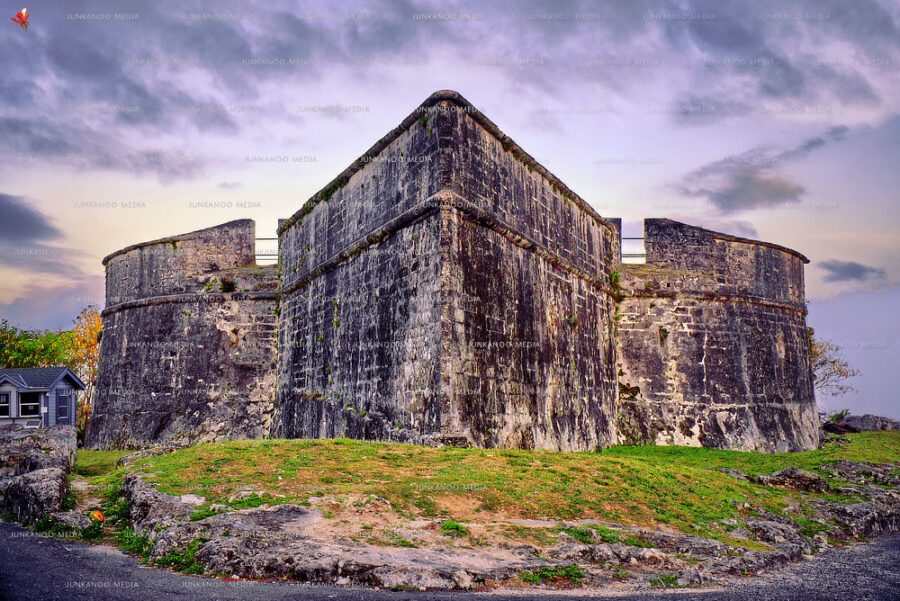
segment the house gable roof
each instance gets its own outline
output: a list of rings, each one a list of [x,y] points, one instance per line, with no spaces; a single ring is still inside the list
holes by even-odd
[[[68,375],[79,389],[84,389],[85,385],[70,369],[64,366],[58,367],[20,368],[14,368],[0,369],[0,379],[6,376],[10,382],[21,388],[38,389],[43,389],[48,390],[53,387],[64,377]]]
[[[0,384],[3,384],[4,382],[8,382],[17,387],[21,387],[24,386],[24,382],[23,382],[18,378],[12,375],[7,374],[3,373],[0,373]]]

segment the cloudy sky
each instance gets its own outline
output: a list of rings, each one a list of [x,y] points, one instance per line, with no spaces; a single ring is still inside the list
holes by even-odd
[[[464,2],[309,2],[109,3],[54,0],[31,5],[27,32],[8,19],[0,29],[0,50],[4,59],[0,88],[0,316],[23,327],[66,328],[82,306],[103,301],[101,257],[125,245],[249,216],[257,221],[257,236],[273,236],[278,218],[288,216],[435,90],[456,89],[603,215],[623,217],[627,234],[638,235],[643,217],[666,217],[789,246],[806,254],[810,322],[820,336],[840,344],[862,375],[856,379],[857,394],[820,401],[827,407],[900,416],[900,401],[892,378],[900,361],[900,235],[900,44],[900,3],[889,0],[644,2],[640,0]],[[5,3],[10,18],[22,7]]]

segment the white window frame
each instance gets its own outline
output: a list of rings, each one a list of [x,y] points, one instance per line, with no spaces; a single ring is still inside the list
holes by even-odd
[[[18,410],[19,417],[26,418],[41,418],[41,398],[39,394],[37,396],[37,401],[35,402],[23,403],[23,396],[25,395],[19,394],[19,405]],[[26,406],[36,406],[37,408],[35,413],[31,414],[30,413],[26,414],[22,408]]]
[[[12,401],[10,392],[0,392],[0,406],[5,406],[7,411],[6,410],[6,415],[0,415],[0,418],[12,418]]]

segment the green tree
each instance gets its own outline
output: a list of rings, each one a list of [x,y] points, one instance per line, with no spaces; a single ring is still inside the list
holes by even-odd
[[[37,330],[33,331],[21,329],[9,325],[7,321],[3,319],[0,323],[0,365],[4,368],[18,368],[41,367],[64,365],[75,371],[78,362],[73,352],[73,344],[74,336],[72,331],[60,330],[55,332],[47,330]]]

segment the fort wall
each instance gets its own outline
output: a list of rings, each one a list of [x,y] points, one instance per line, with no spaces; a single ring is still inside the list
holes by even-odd
[[[105,258],[107,302],[102,314],[103,328],[97,399],[86,442],[91,448],[128,448],[169,441],[188,443],[237,438],[257,438],[266,435],[274,408],[274,370],[277,324],[277,267],[257,267],[254,262],[254,221],[244,220],[128,247]]]
[[[818,422],[814,400],[805,314],[803,267],[807,259],[793,250],[767,243],[731,236],[664,219],[646,219],[645,224],[646,265],[621,265],[621,284],[625,296],[620,305],[618,364],[620,400],[618,441],[635,444],[673,444],[777,452],[816,448],[818,441]]]
[[[613,442],[615,394],[611,296],[608,278],[616,233],[589,207],[456,93],[442,92],[433,96],[279,228],[284,275],[275,433],[284,436],[338,436],[484,446],[571,449],[599,448]]]
[[[254,264],[254,223],[244,220],[124,248],[103,260],[108,274],[98,393],[87,445],[103,448],[269,436],[323,438],[341,437],[496,448],[593,450],[616,444],[679,444],[773,452],[815,448],[818,435],[805,315],[803,255],[781,246],[722,234],[665,219],[645,220],[646,265],[621,264],[621,221],[602,217],[459,95],[445,90],[434,94],[279,226],[279,266],[261,267]]]

